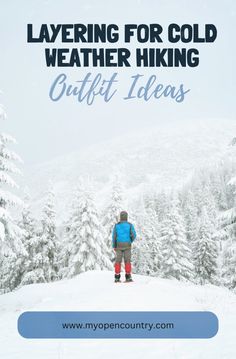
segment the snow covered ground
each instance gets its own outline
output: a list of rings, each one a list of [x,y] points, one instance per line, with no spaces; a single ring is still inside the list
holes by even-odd
[[[73,359],[77,358],[88,359],[116,359],[120,358],[139,359],[147,358],[152,359],[162,358],[171,359],[236,359],[235,325],[236,321],[236,295],[224,289],[209,285],[203,286],[196,286],[189,283],[183,283],[173,280],[167,280],[134,275],[135,282],[130,284],[113,284],[113,272],[92,271],[80,275],[70,280],[66,280],[45,284],[37,284],[26,286],[17,291],[0,296],[0,359]],[[212,311],[219,317],[219,332],[213,339],[183,339],[179,340],[159,339],[128,339],[75,339],[59,340],[51,339],[31,340],[22,338],[17,331],[17,320],[20,314],[28,310],[60,311],[99,310],[97,311],[116,310],[134,311],[139,310],[152,311],[207,310]]]

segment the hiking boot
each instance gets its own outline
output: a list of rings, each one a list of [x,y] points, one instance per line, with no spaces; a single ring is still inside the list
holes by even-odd
[[[120,282],[120,274],[115,274],[115,282]]]
[[[126,274],[128,273],[125,274],[126,282],[132,282],[133,281],[131,275],[132,274]]]

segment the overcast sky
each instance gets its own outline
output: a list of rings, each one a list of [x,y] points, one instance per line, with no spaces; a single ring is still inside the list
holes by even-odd
[[[19,144],[17,149],[27,165],[45,161],[57,156],[130,132],[154,126],[159,121],[177,121],[182,118],[188,118],[193,121],[203,117],[235,118],[235,42],[236,4],[234,0],[217,1],[203,1],[191,2],[187,0],[172,1],[160,0],[99,1],[95,0],[61,0],[53,1],[9,0],[1,3],[0,23],[1,45],[0,68],[0,88],[2,92],[0,103],[4,104],[9,119],[0,127],[15,136]],[[200,51],[200,65],[195,68],[158,68],[138,69],[134,66],[127,68],[92,69],[84,68],[46,68],[44,54],[45,44],[27,44],[27,23],[33,23],[37,29],[42,23],[108,23],[117,23],[121,28],[124,23],[159,23],[164,27],[173,22],[180,24],[199,24],[202,32],[205,23],[212,23],[216,25],[218,32],[217,40],[212,44],[190,44]],[[52,102],[48,95],[51,84],[58,74],[65,73],[73,85],[78,80],[82,80],[90,70],[93,76],[100,72],[107,80],[114,72],[118,72],[118,93],[108,104],[97,98],[92,106],[78,103],[75,98],[63,98],[58,102]],[[145,75],[146,80],[154,73],[162,84],[177,86],[182,83],[186,89],[191,89],[184,102],[178,103],[168,98],[148,101],[136,100],[125,101],[121,98],[126,93],[130,83],[130,77],[139,73]],[[121,41],[111,46],[125,46]],[[162,46],[170,47],[170,43],[166,42]],[[177,47],[185,47],[187,45],[179,43]],[[152,44],[146,46],[158,47],[158,44]],[[62,46],[58,41],[55,46]]]

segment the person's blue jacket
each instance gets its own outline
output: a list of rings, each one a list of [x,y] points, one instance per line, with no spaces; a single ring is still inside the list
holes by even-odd
[[[136,237],[136,233],[133,224],[130,223],[126,221],[121,221],[114,226],[112,234],[112,245],[114,249],[116,247],[115,244],[115,243],[122,242],[127,242],[132,243]]]

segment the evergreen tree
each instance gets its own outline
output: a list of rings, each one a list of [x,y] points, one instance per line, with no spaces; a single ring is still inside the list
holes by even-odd
[[[188,190],[187,194],[183,208],[184,220],[185,218],[186,234],[187,240],[192,250],[194,250],[193,249],[198,238],[199,223],[198,210],[194,194],[192,190]]]
[[[236,269],[235,265],[236,261],[236,205],[222,213],[220,217],[221,223],[222,228],[223,226],[223,233],[225,233],[225,238],[224,236],[225,241],[224,246],[222,264],[222,276],[224,285],[225,285],[231,289],[234,289],[236,286]],[[236,181],[236,177],[232,177],[232,179],[228,183],[229,187],[231,187],[233,195],[234,203],[236,203],[235,196]]]
[[[156,196],[155,203],[155,208],[154,208],[158,216],[158,220],[160,224],[163,220],[165,220],[169,211],[170,205],[170,199],[167,194],[168,193],[162,192],[161,192]]]
[[[232,196],[234,199],[232,208],[229,209],[222,213],[221,220],[222,225],[223,227],[227,227],[230,231],[231,229],[233,230],[236,224],[236,201],[235,197],[236,189],[236,177],[233,177],[228,183],[228,184],[232,189]],[[234,233],[234,232],[235,231],[231,232]]]
[[[136,274],[146,275],[150,275],[151,274],[150,257],[150,253],[148,245],[145,241],[143,237],[140,237],[135,240],[135,245],[132,250],[132,272]]]
[[[161,233],[162,239],[162,254],[163,258],[161,270],[164,277],[169,278],[175,278],[179,280],[187,279],[192,280],[193,276],[193,272],[194,268],[192,262],[192,252],[190,246],[188,245],[184,223],[184,220],[180,212],[180,207],[179,200],[175,197],[172,201],[169,213],[166,219],[162,223]]]
[[[158,195],[153,188],[152,189],[148,189],[150,190],[146,192],[143,197],[143,201],[146,209],[150,208],[151,209],[156,211],[157,204],[158,200]]]
[[[119,222],[119,216],[120,212],[124,209],[123,206],[124,206],[123,199],[123,189],[118,175],[115,175],[112,180],[111,198],[110,199],[109,204],[105,210],[104,213],[102,224],[104,229],[104,234],[107,247],[109,250],[109,254],[110,258],[114,257],[114,255],[112,247],[112,233],[115,223]]]
[[[204,176],[201,181],[202,182],[199,182],[197,187],[195,190],[195,197],[198,210],[198,215],[201,215],[203,207],[205,207],[206,211],[208,212],[208,216],[213,225],[217,224],[216,223],[217,215],[217,209],[215,200],[211,190],[211,185],[210,187],[209,180],[208,175],[207,175],[205,180]]]
[[[160,230],[158,221],[158,217],[156,213],[152,208],[148,208],[145,213],[145,217],[143,225],[142,235],[144,240],[147,247],[146,257],[148,253],[147,262],[148,274],[155,276],[159,275],[162,261],[161,246],[160,234]]]
[[[144,275],[149,275],[151,271],[151,267],[150,250],[149,246],[145,238],[145,234],[146,226],[145,228],[146,219],[146,215],[145,202],[142,197],[139,200],[139,205],[131,216],[132,218],[131,222],[135,225],[136,232],[138,235],[132,247],[132,269],[133,273]]]
[[[215,202],[220,211],[225,210],[228,208],[227,201],[227,182],[224,177],[223,172],[222,166],[219,166],[213,170],[215,171],[211,173],[211,178],[210,176],[211,181],[212,193],[214,197]]]
[[[217,244],[217,240],[214,235],[215,230],[213,226],[206,207],[203,207],[201,215],[198,236],[198,240],[196,241],[194,253],[195,264],[195,268],[197,280],[200,284],[211,283],[216,283],[217,271],[218,248]]]
[[[233,237],[229,237],[227,241],[225,243],[223,252],[222,269],[222,273],[221,273],[223,280],[223,284],[229,288],[230,289],[235,289],[236,287],[236,243],[235,236]]]
[[[41,250],[42,260],[42,266],[44,273],[45,278],[47,282],[57,279],[58,267],[58,251],[59,247],[58,244],[58,240],[56,232],[56,224],[55,201],[55,195],[51,185],[51,187],[46,195],[46,201],[43,209],[42,220],[42,227],[40,235]]]
[[[73,252],[75,252],[77,247],[78,241],[78,233],[80,226],[82,222],[82,214],[81,209],[79,206],[80,201],[82,198],[83,191],[85,190],[83,184],[82,179],[80,179],[79,184],[74,191],[73,201],[69,210],[69,215],[64,224],[64,229],[62,235],[62,240],[59,253],[59,277],[64,278],[68,276],[68,269],[71,264],[71,260]]]
[[[19,156],[7,147],[11,144],[15,144],[16,142],[14,138],[4,133],[0,133],[0,292],[3,292],[13,290],[18,284],[18,273],[17,271],[19,258],[26,254],[21,240],[22,232],[10,212],[11,208],[17,206],[22,205],[23,203],[14,192],[18,187],[13,178],[14,174],[19,174],[20,172],[15,163],[18,162],[22,162]],[[0,105],[0,115],[1,119],[6,118],[5,113]]]
[[[101,223],[99,222],[98,213],[91,194],[88,190],[80,189],[76,197],[78,200],[77,206],[74,210],[74,214],[72,217],[70,228],[68,234],[68,239],[71,244],[71,255],[69,261],[68,272],[67,272],[70,277],[89,270],[102,269],[112,269],[112,265],[109,258],[107,245],[102,235],[101,228]]]
[[[46,282],[43,265],[43,261],[41,251],[41,245],[39,231],[37,231],[37,225],[35,220],[32,215],[29,203],[29,198],[25,199],[25,204],[23,208],[21,221],[19,222],[19,226],[23,229],[24,233],[22,241],[27,254],[26,256],[22,256],[21,260],[20,281],[20,286],[35,283]]]
[[[70,261],[70,260],[72,253],[72,244],[69,240],[70,229],[69,227],[70,223],[68,219],[65,225],[61,237],[61,241],[59,244],[58,266],[58,278],[66,278],[68,274],[68,268]]]

